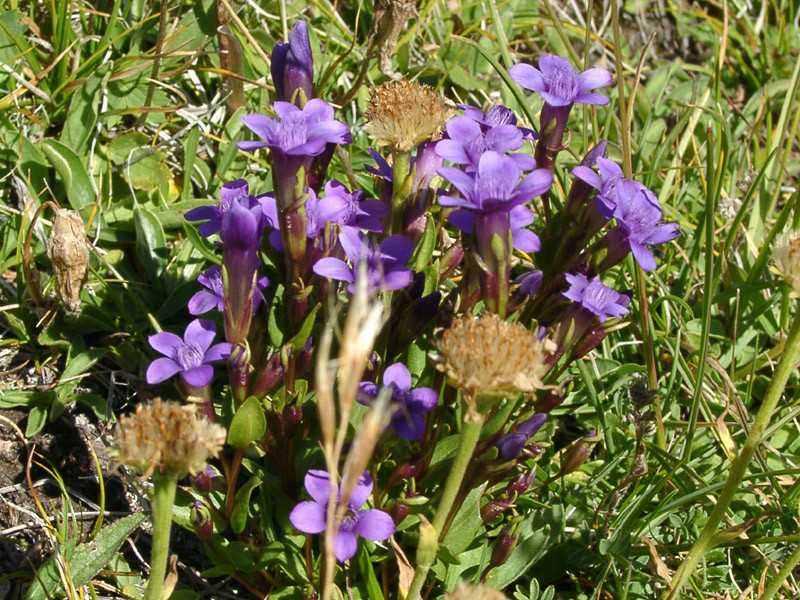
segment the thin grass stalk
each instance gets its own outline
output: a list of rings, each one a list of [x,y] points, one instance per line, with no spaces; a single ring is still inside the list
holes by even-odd
[[[763,402],[756,416],[750,431],[740,453],[731,464],[726,482],[704,527],[663,595],[661,600],[671,600],[678,597],[682,589],[707,551],[715,546],[717,529],[738,490],[742,480],[776,408],[786,384],[800,356],[800,312],[798,312],[788,335],[783,355],[772,377]]]

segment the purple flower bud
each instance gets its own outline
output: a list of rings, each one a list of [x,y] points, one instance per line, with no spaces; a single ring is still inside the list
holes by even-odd
[[[276,92],[276,100],[292,102],[300,106],[313,97],[313,57],[306,24],[304,20],[299,20],[294,25],[290,33],[288,43],[279,43],[274,46],[271,58],[271,73]],[[302,90],[302,96],[299,91],[295,97],[296,90]]]
[[[518,535],[512,532],[516,529],[512,526],[508,526],[503,528],[494,545],[490,559],[488,568],[498,567],[506,562],[511,555],[515,548],[518,540]]]
[[[506,495],[510,498],[517,498],[526,492],[535,479],[536,471],[535,467],[526,473],[522,473],[516,476],[509,485],[506,491]]]
[[[519,457],[528,439],[535,435],[545,422],[547,418],[546,414],[534,414],[532,417],[514,426],[512,432],[501,437],[496,444],[504,460],[513,460]]]
[[[548,413],[563,403],[564,399],[564,395],[560,389],[558,390],[547,390],[540,393],[534,404],[534,408],[537,413]]]
[[[206,494],[213,489],[218,489],[222,486],[224,486],[224,477],[218,472],[216,468],[208,464],[204,469],[194,476],[192,483],[193,486],[196,491],[201,494]]]
[[[275,353],[267,359],[266,363],[258,375],[254,383],[250,393],[257,398],[262,399],[267,395],[272,392],[283,379],[284,375],[284,368],[282,362],[280,353]]]
[[[509,508],[514,507],[513,503],[503,499],[495,499],[483,505],[480,510],[480,513],[483,524],[487,525],[493,522],[505,512]]]
[[[190,510],[190,520],[195,533],[198,539],[203,542],[209,542],[213,539],[214,526],[209,509],[202,501],[197,500]]]
[[[596,430],[592,430],[573,445],[566,453],[562,461],[559,475],[564,476],[575,471],[588,459],[594,449],[594,445],[598,442],[597,434]]]
[[[397,499],[392,505],[389,510],[389,514],[394,522],[395,526],[399,526],[408,515],[410,511],[410,507],[405,503]]]

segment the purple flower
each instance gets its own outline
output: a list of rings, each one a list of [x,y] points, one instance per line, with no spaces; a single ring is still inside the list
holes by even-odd
[[[622,170],[614,161],[599,156],[596,160],[600,173],[599,174],[589,167],[581,165],[572,170],[573,175],[597,190],[596,200],[598,210],[605,219],[611,219],[616,203],[615,199],[617,186],[623,178]]]
[[[244,179],[239,179],[224,183],[220,191],[220,199],[217,204],[200,206],[187,212],[185,218],[190,221],[208,221],[198,226],[198,232],[206,237],[220,232],[224,214],[230,210],[232,203],[236,202],[248,210],[258,206],[259,198],[249,195],[248,184]]]
[[[408,237],[401,235],[393,235],[383,240],[377,248],[372,245],[364,233],[348,228],[340,233],[339,240],[353,267],[338,258],[330,257],[319,259],[312,269],[318,275],[337,280],[351,282],[347,290],[354,294],[356,276],[359,271],[359,264],[362,260],[366,261],[366,273],[368,280],[368,289],[370,293],[379,290],[393,291],[407,287],[413,279],[412,271],[405,266],[413,252],[413,243]]]
[[[478,122],[466,116],[458,116],[450,119],[446,125],[448,139],[443,139],[436,144],[435,150],[437,155],[453,163],[466,166],[467,172],[477,170],[481,156],[488,151],[494,151],[503,154],[509,151],[519,149],[523,144],[523,133],[513,124],[501,124],[488,128],[482,128]],[[521,170],[528,170],[536,167],[536,161],[531,157],[524,154],[512,154],[510,156]]]
[[[518,276],[513,282],[519,286],[516,293],[521,296],[527,296],[531,297],[535,295],[539,288],[543,279],[543,272],[538,270],[533,270]]]
[[[391,518],[386,512],[375,509],[359,510],[372,492],[373,480],[365,470],[347,503],[347,511],[336,535],[334,546],[334,554],[339,561],[346,561],[355,555],[357,548],[356,534],[366,539],[380,541],[387,539],[395,533],[395,527]],[[305,477],[305,487],[313,500],[300,502],[291,512],[289,518],[294,527],[303,533],[312,534],[323,533],[326,528],[327,506],[330,499],[332,483],[328,472],[320,470],[309,470]]]
[[[493,105],[486,114],[476,107],[463,104],[457,104],[464,112],[465,116],[480,124],[486,128],[491,128],[500,125],[517,125],[517,118],[513,111],[502,105]],[[530,140],[534,141],[539,138],[536,133],[527,128],[519,127],[524,140]]]
[[[662,211],[654,194],[640,183],[623,179],[616,187],[616,200],[612,216],[617,220],[618,226],[611,232],[629,244],[632,253],[643,270],[650,271],[656,268],[655,259],[648,246],[666,243],[678,237],[681,233],[676,223],[662,223]]]
[[[612,77],[609,71],[601,68],[592,68],[580,74],[567,59],[553,55],[547,55],[539,58],[539,70],[528,64],[518,64],[511,67],[508,72],[514,80],[524,88],[539,93],[547,104],[554,107],[568,106],[577,103],[604,105],[608,103],[609,99],[601,94],[589,93],[590,90],[605,87],[611,83]]]
[[[224,288],[222,278],[222,269],[220,265],[214,265],[198,277],[198,282],[202,284],[206,289],[196,292],[189,301],[188,306],[188,310],[190,314],[195,315],[202,314],[216,308],[221,311],[223,310],[224,292]],[[257,292],[254,298],[253,309],[254,313],[258,308],[258,306],[263,300],[263,294],[260,293],[269,286],[269,281],[266,276],[258,277],[257,284]]]
[[[180,372],[183,381],[192,386],[202,387],[210,383],[213,377],[213,368],[207,363],[223,359],[229,356],[231,351],[231,343],[221,343],[211,346],[217,331],[215,325],[211,320],[194,319],[187,327],[183,339],[173,333],[163,332],[149,336],[148,341],[151,347],[167,357],[154,360],[149,366],[146,373],[146,380],[150,385],[162,382]]]
[[[375,150],[371,148],[367,148],[370,155],[376,163],[377,168],[370,165],[365,165],[366,170],[376,176],[390,183],[393,181],[393,170],[391,165]],[[413,156],[411,159],[410,169],[413,165]]]
[[[258,114],[252,114],[241,117],[241,122],[264,141],[242,141],[237,144],[239,149],[249,151],[268,146],[274,151],[288,156],[316,156],[322,153],[327,143],[350,144],[351,136],[347,125],[334,119],[334,109],[322,99],[312,99],[301,109],[291,103],[280,101],[274,103],[273,108],[279,119],[274,119]]]
[[[523,448],[529,439],[535,435],[547,419],[547,415],[543,413],[538,413],[514,427],[512,432],[501,437],[496,443],[501,455],[504,460],[512,460],[519,457]]]
[[[550,188],[553,179],[551,174],[543,169],[536,169],[520,181],[520,169],[513,159],[493,151],[488,151],[481,155],[476,173],[468,174],[455,167],[442,167],[437,171],[441,176],[451,182],[461,193],[463,197],[439,196],[439,204],[446,207],[460,207],[469,209],[479,213],[490,213],[500,211],[508,211],[545,192]]]
[[[392,399],[395,409],[391,421],[391,426],[399,436],[411,440],[418,440],[423,437],[426,425],[422,415],[426,414],[437,404],[439,397],[436,391],[427,387],[411,389],[412,382],[410,373],[406,366],[401,363],[395,363],[384,370],[383,381],[384,386],[392,388]],[[380,387],[371,382],[361,382],[357,402],[367,405],[379,395]]]
[[[607,318],[612,317],[620,318],[629,312],[629,305],[630,299],[627,295],[619,293],[601,282],[598,276],[589,281],[583,274],[569,274],[565,275],[570,287],[563,295],[600,318],[600,322],[605,322]]]
[[[313,91],[313,57],[306,22],[300,19],[294,25],[289,35],[289,43],[278,43],[274,46],[271,56],[271,73],[276,92],[276,98],[280,101],[292,101],[292,97],[296,90],[301,89],[305,97],[303,100],[311,100]],[[298,97],[297,102],[302,100]]]
[[[531,253],[541,250],[541,242],[535,233],[525,228],[534,222],[534,215],[525,205],[520,205],[513,208],[509,213],[509,224],[512,235],[513,246],[518,250]],[[465,209],[458,209],[449,215],[448,221],[461,231],[467,233],[473,233],[473,227],[475,218],[473,213]]]

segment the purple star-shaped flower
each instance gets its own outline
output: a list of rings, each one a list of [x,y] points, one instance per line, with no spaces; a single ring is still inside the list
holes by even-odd
[[[334,119],[334,109],[322,99],[312,99],[301,109],[288,102],[276,101],[272,107],[279,119],[274,119],[258,114],[251,114],[241,117],[241,122],[264,141],[242,141],[237,144],[239,149],[247,151],[267,147],[286,156],[316,156],[322,153],[327,143],[350,144],[351,136],[347,125]]]
[[[666,243],[681,235],[677,223],[662,223],[662,212],[655,195],[641,184],[628,180],[621,180],[615,188],[616,200],[612,216],[619,222],[616,229],[621,238],[629,244],[632,253],[643,270],[650,271],[656,268],[655,258],[648,246]]]
[[[509,213],[509,226],[512,236],[512,242],[515,249],[530,253],[537,252],[541,249],[541,242],[535,233],[525,228],[534,222],[534,217],[532,211],[522,204],[513,208]],[[464,209],[458,209],[449,215],[448,221],[461,231],[467,233],[473,233],[475,217],[471,211]]]
[[[620,293],[602,283],[598,276],[589,281],[583,274],[565,274],[570,287],[563,295],[599,317],[600,322],[604,322],[610,317],[620,318],[629,312],[630,297]]]
[[[466,116],[457,116],[447,120],[446,127],[448,137],[438,142],[435,147],[436,154],[453,163],[466,166],[467,172],[477,170],[481,156],[488,151],[492,151],[503,154],[509,151],[519,149],[523,144],[523,133],[513,124],[499,124],[493,127],[483,128],[478,122]],[[510,156],[521,170],[527,170],[536,168],[536,162],[532,157],[524,154],[511,154]]]
[[[508,72],[514,80],[524,88],[539,93],[548,105],[555,107],[567,106],[577,103],[601,105],[608,104],[609,99],[601,94],[590,93],[590,90],[601,88],[610,84],[612,80],[611,72],[601,68],[592,68],[582,73],[578,72],[567,59],[553,55],[547,55],[539,58],[539,69],[527,64],[518,64],[511,67]]]
[[[517,125],[517,118],[513,111],[502,105],[493,105],[486,114],[477,107],[464,104],[457,104],[464,111],[464,115],[486,128],[490,128],[502,125]],[[524,140],[529,140],[534,141],[538,139],[538,135],[529,128],[517,127],[522,134]]]
[[[368,291],[371,293],[378,290],[392,291],[407,287],[412,282],[413,272],[405,266],[414,251],[413,242],[404,235],[392,235],[381,242],[377,248],[372,245],[364,233],[349,228],[341,231],[339,240],[352,266],[337,258],[332,257],[322,258],[314,264],[313,271],[318,275],[337,280],[351,282],[347,290],[354,294],[356,277],[359,270],[359,264],[362,260],[366,261],[366,273],[368,280]]]
[[[411,375],[406,366],[401,363],[395,363],[384,370],[383,381],[384,386],[392,388],[392,401],[395,408],[390,424],[396,433],[403,438],[411,440],[418,440],[423,437],[426,425],[423,416],[436,406],[440,396],[432,388],[422,387],[411,389],[412,382]],[[357,402],[367,405],[379,395],[380,387],[371,382],[361,382]]]
[[[224,292],[224,288],[222,278],[222,269],[220,265],[214,265],[196,279],[207,289],[196,292],[189,301],[188,306],[188,310],[190,314],[195,315],[202,314],[216,308],[221,311],[223,310]],[[258,308],[259,304],[263,301],[263,295],[261,292],[268,287],[269,281],[266,276],[262,276],[257,279],[257,292],[254,297],[253,308],[254,313]]]
[[[439,204],[446,207],[462,207],[481,213],[490,213],[500,211],[509,211],[515,207],[542,194],[550,188],[553,180],[552,176],[546,169],[535,169],[520,181],[520,169],[513,159],[493,151],[488,151],[481,155],[476,173],[468,174],[455,167],[442,167],[437,171],[441,176],[451,182],[461,193],[463,197],[439,196]]]
[[[260,198],[249,195],[248,183],[243,179],[238,179],[233,181],[224,183],[220,190],[220,199],[217,204],[200,206],[187,212],[185,218],[190,221],[207,221],[198,226],[198,232],[202,235],[207,237],[221,231],[223,216],[230,210],[233,203],[237,203],[248,210],[258,206]]]
[[[596,161],[599,170],[599,174],[587,166],[579,165],[572,170],[573,175],[599,191],[595,197],[598,210],[602,216],[608,219],[612,216],[616,202],[615,198],[617,185],[624,179],[622,170],[614,161],[599,156]]]
[[[231,351],[231,344],[224,342],[211,346],[217,331],[214,322],[209,320],[195,319],[186,328],[183,339],[174,333],[162,332],[149,336],[148,341],[151,347],[166,356],[155,360],[149,365],[146,374],[146,381],[152,385],[162,382],[179,373],[184,381],[191,386],[202,387],[210,383],[213,377],[213,368],[207,363],[227,358]]]
[[[338,224],[344,228],[377,232],[383,232],[383,225],[381,218],[389,212],[388,206],[379,200],[365,198],[365,192],[359,191],[351,193],[347,187],[337,180],[333,179],[326,184],[324,198],[318,198],[312,189],[308,188],[308,196],[305,203],[306,219],[306,236],[310,239],[316,239],[327,223]],[[278,229],[278,217],[276,201],[273,195],[266,195],[261,204],[268,224],[275,229],[269,236],[270,243],[279,251],[283,251],[283,246]]]
[[[357,548],[356,534],[368,540],[381,541],[387,539],[395,533],[395,527],[391,517],[386,512],[375,509],[359,510],[372,492],[373,480],[365,470],[347,503],[347,511],[337,533],[334,545],[334,554],[339,561],[346,561],[355,555]],[[309,470],[305,477],[305,487],[313,500],[298,503],[288,516],[293,526],[303,533],[312,534],[323,533],[326,528],[327,507],[330,500],[332,482],[328,473],[322,470]]]
[[[523,448],[527,442],[529,438],[533,437],[543,425],[547,419],[547,415],[543,413],[538,413],[514,427],[512,432],[501,437],[496,443],[502,457],[506,460],[511,460],[519,457]]]

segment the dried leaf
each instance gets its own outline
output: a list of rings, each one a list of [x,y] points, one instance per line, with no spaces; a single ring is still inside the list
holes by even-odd
[[[646,537],[642,536],[641,540],[648,546],[650,557],[654,565],[657,575],[663,579],[667,584],[671,584],[671,574],[669,569],[660,557],[654,543]]]

